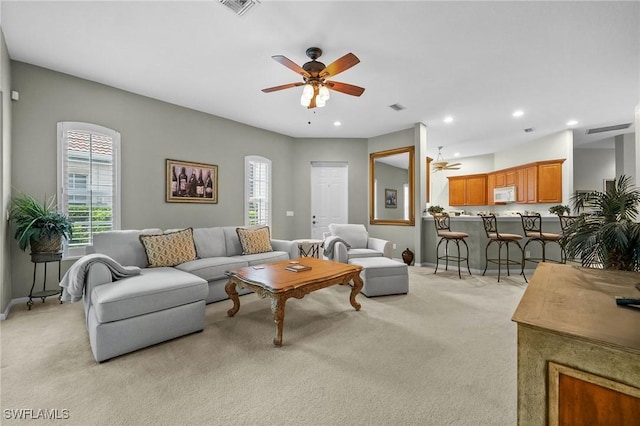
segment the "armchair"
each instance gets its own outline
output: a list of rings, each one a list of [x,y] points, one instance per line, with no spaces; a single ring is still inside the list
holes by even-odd
[[[348,263],[350,259],[370,257],[392,257],[392,242],[381,239],[370,237],[364,225],[360,224],[329,224],[329,233],[325,233],[323,245],[324,249],[323,258],[343,263]],[[331,252],[327,256],[327,251]]]

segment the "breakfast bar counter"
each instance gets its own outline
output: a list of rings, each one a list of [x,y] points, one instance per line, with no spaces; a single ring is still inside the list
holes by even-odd
[[[485,266],[485,248],[489,240],[486,235],[481,216],[450,216],[451,231],[464,232],[470,234],[466,241],[469,247],[469,265],[473,273],[482,273]],[[436,266],[436,249],[439,239],[436,232],[433,217],[430,215],[422,218],[423,222],[421,243],[422,265]],[[500,233],[509,233],[522,235],[521,245],[523,248],[528,239],[524,235],[520,216],[509,215],[511,216],[497,216],[498,229]],[[542,216],[542,231],[552,233],[561,233],[560,221],[557,215]],[[560,250],[558,244],[548,243],[546,247],[546,259],[560,260]],[[530,253],[531,258],[541,258],[541,245],[537,243],[531,243],[527,249]],[[493,243],[489,251],[489,257],[497,257],[497,247]],[[510,249],[510,258],[518,259],[520,254],[516,252],[517,247]],[[528,262],[525,271],[535,269],[535,264]],[[489,263],[487,270],[497,270],[497,265]],[[511,272],[520,273],[519,268],[516,266],[511,268]],[[507,253],[505,248],[502,253]],[[444,250],[441,245],[440,251]]]

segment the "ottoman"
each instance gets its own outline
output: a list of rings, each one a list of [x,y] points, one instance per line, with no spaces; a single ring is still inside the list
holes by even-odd
[[[357,258],[349,260],[349,263],[364,267],[360,275],[364,284],[361,293],[368,297],[397,294],[404,294],[408,293],[408,269],[406,264],[384,257],[372,257],[368,258]]]

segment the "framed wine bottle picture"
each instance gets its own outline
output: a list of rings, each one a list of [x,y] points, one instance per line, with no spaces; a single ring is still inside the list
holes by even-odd
[[[210,203],[218,203],[218,166],[208,164],[182,161],[178,160],[166,159],[166,202]]]

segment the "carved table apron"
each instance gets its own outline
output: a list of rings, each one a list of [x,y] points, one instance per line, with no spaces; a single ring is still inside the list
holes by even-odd
[[[274,345],[280,347],[282,343],[283,324],[285,312],[285,304],[287,299],[293,297],[300,299],[311,292],[334,285],[345,284],[353,281],[353,286],[350,293],[350,302],[357,312],[362,307],[355,299],[363,286],[363,282],[360,277],[360,273],[363,268],[359,266],[312,258],[300,258],[294,262],[302,265],[311,266],[310,270],[295,272],[284,269],[290,265],[291,261],[274,262],[261,265],[246,267],[226,272],[229,280],[225,287],[225,291],[233,302],[233,307],[226,313],[232,317],[237,313],[240,307],[240,302],[236,287],[251,289],[262,298],[269,298],[276,328],[276,335],[273,341]]]

